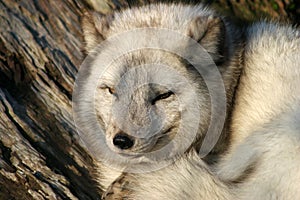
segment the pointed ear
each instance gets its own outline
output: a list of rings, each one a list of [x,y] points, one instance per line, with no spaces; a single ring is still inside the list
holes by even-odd
[[[220,17],[212,16],[199,16],[192,20],[189,27],[188,34],[189,36],[195,40],[211,55],[213,60],[217,63],[221,63],[226,55],[227,54],[226,49],[225,39],[226,35],[225,25],[223,21]]]
[[[81,23],[84,39],[85,44],[84,47],[85,51],[88,53],[92,52],[93,49],[104,40],[105,40],[107,36],[107,32],[109,28],[110,24],[113,20],[113,16],[112,15],[106,16],[96,12],[85,12],[82,18]]]

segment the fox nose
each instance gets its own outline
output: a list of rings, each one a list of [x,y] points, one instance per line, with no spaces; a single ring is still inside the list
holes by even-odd
[[[134,142],[130,137],[125,134],[121,133],[123,134],[117,134],[113,139],[113,144],[120,149],[124,150],[127,149],[131,148],[134,144]]]

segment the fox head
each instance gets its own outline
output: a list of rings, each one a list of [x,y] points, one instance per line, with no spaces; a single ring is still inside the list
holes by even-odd
[[[84,113],[82,119],[89,114],[84,110],[89,106],[94,106],[94,111],[98,122],[104,133],[105,143],[111,151],[121,155],[128,155],[141,156],[147,153],[156,151],[171,143],[180,133],[180,139],[173,144],[173,149],[188,148],[194,146],[198,149],[209,127],[212,109],[216,112],[220,112],[218,106],[220,102],[212,102],[208,86],[204,76],[208,76],[212,79],[206,57],[191,51],[189,40],[194,44],[200,45],[213,62],[217,64],[221,76],[226,79],[228,70],[224,66],[231,53],[226,25],[220,17],[202,7],[169,6],[161,4],[142,7],[115,13],[108,16],[104,16],[98,13],[87,13],[82,22],[85,44],[85,50],[91,57],[87,71],[86,80],[94,70],[102,66],[104,61],[99,58],[108,52],[112,55],[116,55],[94,83],[96,86],[92,97],[82,93],[82,101],[85,102],[84,98],[93,99],[93,104],[83,103],[80,112]],[[166,36],[159,32],[155,32],[155,28],[165,31],[175,32],[189,39],[186,40],[173,40],[172,37]],[[119,56],[115,53],[126,45],[138,47]],[[202,63],[195,63],[204,69],[201,73],[192,65],[196,64],[191,62],[196,55]],[[88,137],[99,134],[93,130],[89,130]],[[158,48],[137,48],[140,46],[154,45]],[[213,88],[219,87],[212,80]],[[168,45],[169,51],[164,49],[164,45]],[[113,42],[112,37],[120,38]],[[226,91],[230,86],[225,84]],[[226,98],[221,101],[226,104]],[[126,38],[121,34],[127,33]],[[142,32],[142,36],[135,33]],[[114,48],[107,51],[114,44]],[[184,57],[175,52],[180,52]],[[100,47],[100,43],[106,43]]]
[[[128,153],[141,154],[157,150],[171,142],[179,131],[194,129],[198,130],[198,124],[192,121],[199,121],[200,113],[196,111],[201,109],[203,113],[208,113],[210,104],[208,94],[205,89],[205,84],[201,85],[196,84],[192,81],[203,82],[200,76],[190,74],[198,74],[194,70],[181,67],[186,63],[176,56],[169,53],[156,50],[144,50],[128,53],[117,60],[104,72],[99,80],[97,89],[95,93],[95,108],[96,114],[105,131],[107,145],[116,152],[124,154]],[[182,125],[184,116],[186,123]],[[188,112],[192,116],[186,116]],[[202,104],[197,102],[202,100]],[[184,143],[184,139],[180,142]],[[165,60],[158,60],[162,58]]]

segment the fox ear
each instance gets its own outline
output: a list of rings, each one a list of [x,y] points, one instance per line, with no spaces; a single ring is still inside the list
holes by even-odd
[[[217,63],[220,63],[226,55],[226,43],[225,45],[226,39],[225,41],[226,34],[225,25],[223,21],[220,17],[213,16],[209,16],[203,17],[204,16],[199,16],[192,20],[190,26],[189,25],[188,35],[195,40],[211,55],[213,60]]]
[[[82,28],[83,32],[84,40],[85,43],[84,48],[87,53],[89,53],[100,43],[104,40],[105,40],[107,36],[107,32],[109,29],[110,24],[113,20],[113,16],[111,15],[106,16],[96,12],[85,12],[82,18],[81,23]]]

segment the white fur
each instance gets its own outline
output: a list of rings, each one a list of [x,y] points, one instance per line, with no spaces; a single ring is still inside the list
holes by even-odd
[[[232,132],[233,142],[229,153],[226,157],[225,162],[221,164],[220,177],[225,181],[232,181],[243,174],[247,168],[253,167],[253,173],[249,172],[249,177],[242,183],[238,185],[238,190],[241,195],[241,199],[295,199],[300,198],[300,103],[300,31],[288,25],[283,25],[272,23],[261,22],[254,25],[247,30],[247,43],[245,51],[245,65],[244,70],[240,79],[240,85],[237,92],[236,103],[233,115]]]
[[[175,151],[183,153],[180,149],[189,150],[193,148],[198,150],[208,128],[211,116],[210,112],[210,95],[205,83],[197,71],[193,69],[172,53],[158,50],[144,49],[129,53],[122,57],[116,58],[104,74],[99,82],[100,86],[95,93],[95,106],[96,114],[100,119],[100,125],[105,133],[105,139],[108,147],[117,154],[144,153],[154,150],[172,141]],[[106,189],[120,173],[102,163],[103,153],[100,146],[105,146],[97,140],[98,132],[90,126],[91,121],[92,101],[88,91],[94,90],[93,85],[96,81],[92,81],[88,74],[92,74],[104,63],[103,59],[98,59],[97,55],[105,55],[105,49],[95,48],[102,40],[130,30],[136,30],[140,28],[157,27],[166,30],[170,29],[185,36],[189,36],[196,40],[212,55],[213,59],[219,61],[224,55],[219,55],[221,46],[228,46],[225,53],[233,57],[224,59],[221,73],[225,83],[225,89],[230,91],[234,81],[231,80],[235,73],[236,67],[236,56],[232,55],[235,46],[232,39],[234,35],[231,26],[226,27],[226,33],[222,26],[227,26],[222,19],[201,5],[195,6],[169,4],[157,4],[117,12],[106,18],[100,15],[94,14],[83,20],[83,26],[87,51],[94,55],[90,59],[94,59],[86,69],[86,80],[82,79],[87,84],[82,84],[82,89],[79,95],[82,99],[79,103],[78,114],[82,123],[78,123],[81,128],[86,127],[83,137],[97,161],[99,174],[98,182],[102,189]],[[158,80],[162,84],[168,83],[175,94],[167,99],[161,100],[154,105],[150,102],[158,93],[163,94],[163,88],[158,91],[150,87],[144,87],[134,93],[128,114],[121,111],[118,116],[124,120],[116,121],[111,111],[113,106],[120,102],[122,98],[131,92],[130,88],[124,85],[118,95],[111,95],[106,86],[115,87],[125,71],[128,75],[130,70],[134,70],[128,82],[134,86],[139,84],[143,79]],[[166,116],[161,128],[156,136],[164,139],[150,137],[146,140],[135,138],[134,146],[127,150],[121,150],[113,145],[113,138],[122,131],[131,136],[136,134],[130,124],[147,124],[150,110],[157,111],[157,115]],[[172,43],[172,50],[181,49],[180,52],[186,53],[188,42],[181,42],[167,41],[150,33],[144,38],[123,38],[119,43],[132,45],[136,43],[153,43],[153,37],[161,39],[157,43],[163,46],[164,43]],[[159,71],[154,68],[147,71],[142,76],[136,73],[134,67],[142,64],[157,64],[169,66],[170,71]],[[215,100],[223,102],[212,105],[216,113],[227,106],[222,97]],[[171,74],[173,69],[180,77],[186,77],[186,82]],[[173,139],[174,134],[180,135],[179,131],[183,133],[180,141]],[[195,139],[190,137],[192,132],[197,132]],[[224,144],[220,148],[215,151],[224,151]],[[194,57],[206,57],[199,53]],[[227,40],[225,41],[219,38],[219,34]],[[115,48],[121,49],[125,45],[120,45]],[[195,124],[199,124],[199,129],[195,128]],[[166,154],[173,155],[168,150]],[[185,123],[179,123],[184,119]],[[228,96],[229,103],[231,95]],[[101,85],[105,85],[104,89]]]
[[[245,51],[245,66],[237,93],[236,103],[234,112],[232,133],[234,137],[232,148],[218,167],[215,175],[210,172],[203,162],[190,157],[177,161],[175,165],[149,175],[138,175],[139,184],[134,189],[133,199],[140,199],[144,196],[150,199],[182,199],[208,199],[271,200],[275,199],[284,200],[300,199],[300,73],[300,32],[292,27],[271,23],[261,22],[250,27],[247,32],[247,43]]]
[[[274,23],[261,22],[249,27],[246,33],[246,43],[244,55],[244,64],[236,94],[230,130],[232,138],[230,149],[219,165],[211,171],[207,165],[192,152],[188,152],[186,157],[180,158],[173,164],[163,169],[149,173],[128,175],[132,183],[129,188],[132,192],[129,198],[134,200],[151,199],[163,200],[168,199],[189,199],[193,200],[206,199],[251,199],[260,200],[285,199],[290,200],[300,198],[300,85],[300,31],[288,25],[282,25]],[[189,18],[201,15],[210,15],[214,13],[200,6],[151,5],[138,9],[127,10],[114,15],[115,19],[110,28],[104,31],[109,35],[115,34],[138,27],[151,26],[151,21],[146,13],[151,13],[160,19],[152,21],[156,26],[172,29],[184,33],[188,26]],[[104,167],[99,162],[99,173],[104,175],[97,180],[105,190],[121,173]],[[232,96],[233,90],[228,89],[235,70],[229,70],[228,74],[225,73],[224,79],[228,95]],[[89,41],[96,44],[98,41]],[[157,25],[157,21],[162,24]]]
[[[268,122],[278,115],[284,112],[292,106],[298,103],[300,98],[297,92],[300,88],[300,72],[299,63],[300,55],[299,51],[300,43],[300,35],[299,30],[295,29],[288,25],[273,24],[269,24],[265,22],[261,22],[252,26],[247,32],[247,42],[245,52],[245,66],[243,70],[243,74],[240,79],[240,85],[237,93],[235,111],[233,115],[233,121],[232,125],[234,133],[232,134],[234,143],[238,143],[250,134],[254,130],[258,127]]]
[[[177,160],[175,164],[161,170],[145,174],[134,175],[134,180],[131,188],[133,192],[131,198],[135,200],[146,199],[189,199],[193,200],[208,199],[271,200],[275,199],[286,200],[300,199],[300,90],[300,56],[299,52],[300,42],[299,31],[289,26],[284,26],[277,24],[263,22],[254,25],[247,30],[247,44],[245,50],[245,66],[237,93],[232,129],[234,137],[232,148],[213,174],[205,164],[191,152],[188,156]]]
[[[212,174],[209,168],[198,156],[195,152],[190,152],[187,156],[179,159],[173,164],[165,168],[160,170],[142,174],[135,174],[134,177],[137,182],[136,184],[132,184],[130,189],[133,189],[133,194],[130,199],[139,200],[149,199],[154,200],[204,200],[229,200],[238,199],[235,195],[233,191],[230,191],[229,186],[222,182],[217,177]]]

